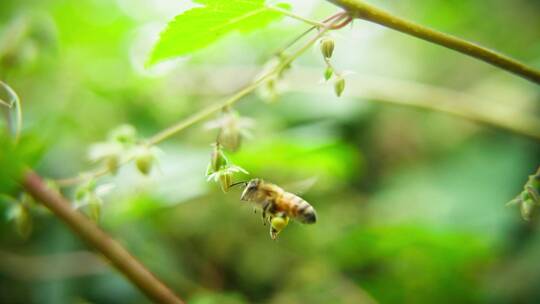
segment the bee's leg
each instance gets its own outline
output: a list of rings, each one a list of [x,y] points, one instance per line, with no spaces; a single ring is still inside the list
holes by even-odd
[[[276,240],[277,238],[278,232],[275,228],[271,227],[270,228],[270,236],[272,240]]]
[[[262,209],[263,209],[262,214],[263,224],[266,225],[266,223],[267,215],[266,217],[267,212],[271,205],[271,203],[267,201],[268,202],[265,202]]]

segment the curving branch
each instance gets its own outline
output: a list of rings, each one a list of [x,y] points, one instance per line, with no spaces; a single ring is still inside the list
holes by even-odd
[[[526,65],[516,60],[497,52],[457,37],[440,32],[396,16],[386,11],[366,3],[362,0],[327,0],[341,7],[348,11],[352,17],[361,19],[375,23],[419,38],[460,52],[515,74],[537,84],[540,84],[540,71],[532,67]]]
[[[69,202],[58,193],[49,189],[40,177],[35,173],[31,171],[27,171],[21,184],[31,195],[45,206],[64,222],[85,241],[95,248],[116,268],[145,294],[156,303],[163,303],[180,304],[184,302],[176,295],[163,283],[158,279],[143,265],[117,242],[115,241],[90,220],[80,213],[73,209]]]

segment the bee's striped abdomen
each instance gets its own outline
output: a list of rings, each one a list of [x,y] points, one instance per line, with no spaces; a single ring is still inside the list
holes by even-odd
[[[300,222],[305,223],[316,223],[316,213],[313,207],[307,202],[298,196],[291,193],[285,192],[280,198],[278,204],[278,209],[282,209],[281,211],[285,212],[289,216],[299,220]]]

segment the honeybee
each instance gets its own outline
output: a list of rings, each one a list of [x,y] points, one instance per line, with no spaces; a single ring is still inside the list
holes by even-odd
[[[266,224],[266,222],[270,223],[270,235],[272,239],[275,239],[281,230],[288,224],[289,218],[295,219],[304,224],[314,224],[317,219],[316,211],[308,202],[296,195],[286,191],[274,184],[266,182],[261,179],[253,179],[248,182],[241,196],[241,200],[246,201],[253,202],[262,209],[263,222]]]

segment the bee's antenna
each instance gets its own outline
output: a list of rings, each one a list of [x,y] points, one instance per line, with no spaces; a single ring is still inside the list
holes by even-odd
[[[243,185],[247,185],[248,183],[248,181],[242,181],[234,183],[228,188],[231,188],[235,186],[243,184]]]

